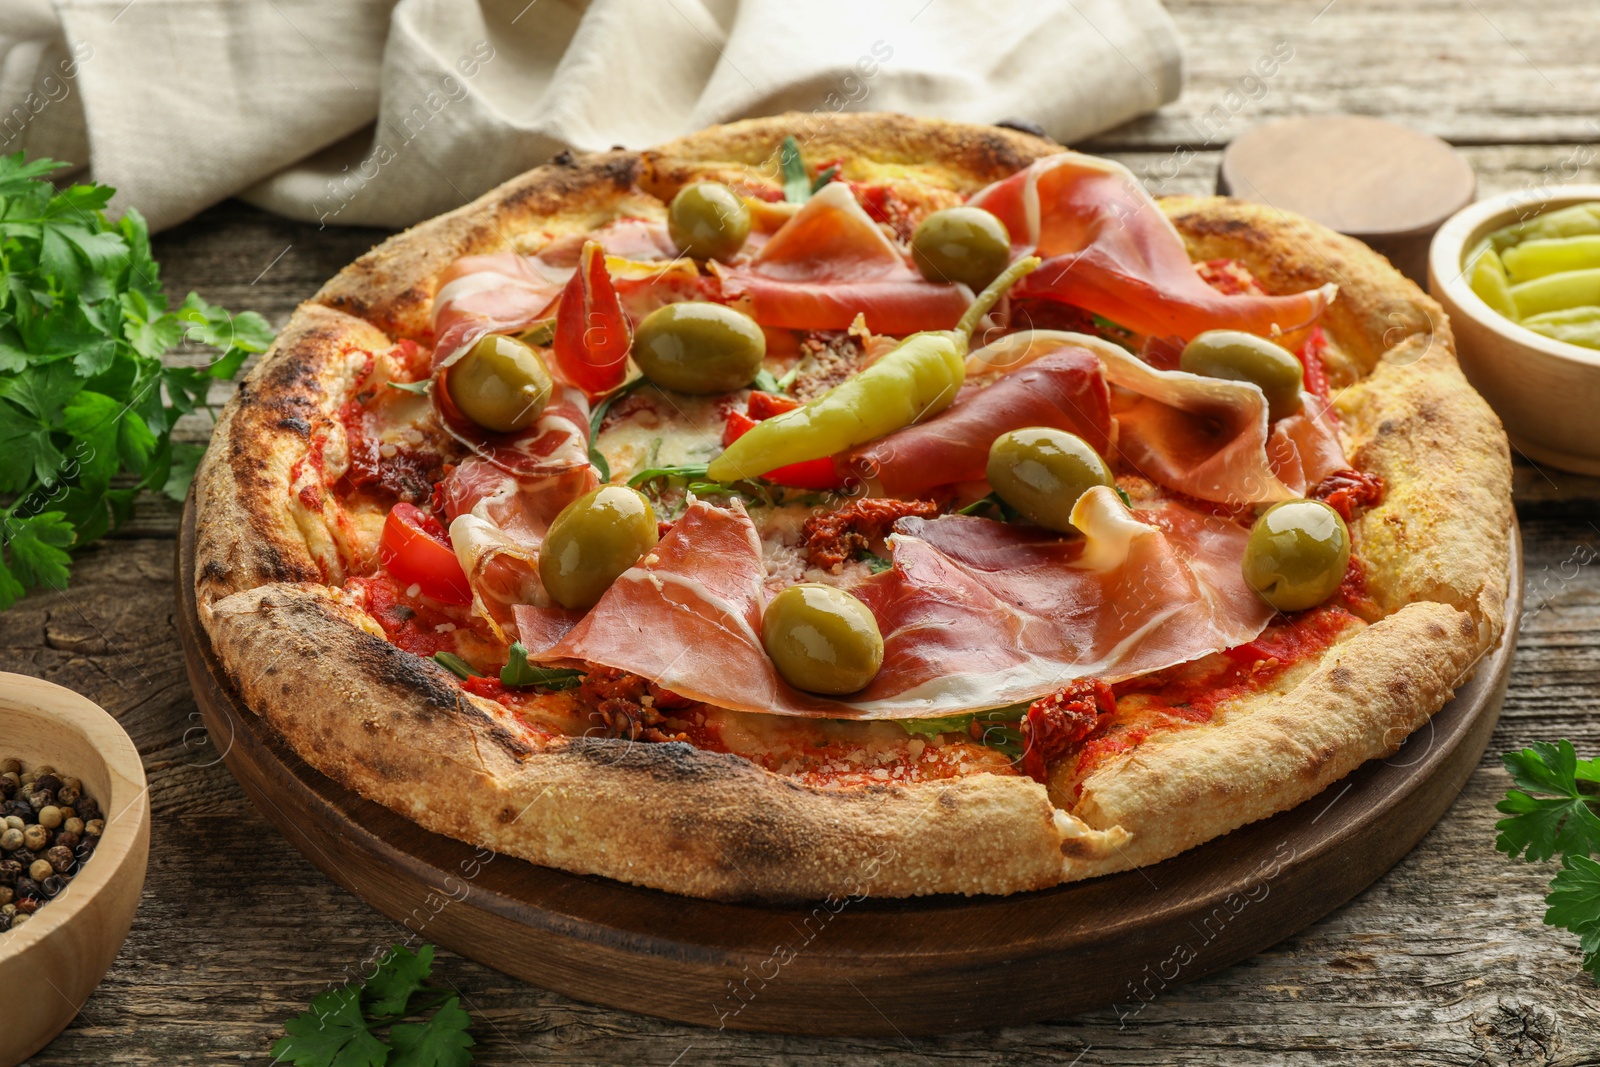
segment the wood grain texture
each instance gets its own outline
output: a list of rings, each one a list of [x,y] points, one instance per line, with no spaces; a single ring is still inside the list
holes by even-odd
[[[926,1038],[857,1040],[719,1032],[576,1003],[444,952],[435,972],[460,991],[474,1016],[478,1063],[493,1065],[627,1063],[666,1065],[1016,1063],[1273,1067],[1600,1064],[1600,991],[1579,970],[1575,939],[1540,923],[1549,867],[1508,862],[1493,850],[1494,803],[1510,784],[1494,754],[1539,739],[1570,738],[1583,752],[1600,756],[1600,481],[1519,462],[1513,474],[1526,555],[1526,606],[1509,693],[1488,753],[1443,821],[1394,869],[1346,906],[1252,959],[1162,995],[1129,1020],[1108,1010],[1050,1023]],[[138,743],[149,776],[154,816],[151,860],[141,911],[117,961],[76,1022],[33,1063],[55,1067],[261,1063],[283,1020],[406,932],[316,871],[253,810],[198,723],[173,625],[175,505],[145,497],[120,536],[83,554],[69,591],[32,596],[0,618],[0,668],[45,677],[83,692],[113,712]],[[1223,143],[1244,128],[1274,115],[1342,111],[1381,114],[1464,145],[1483,194],[1600,177],[1600,25],[1590,0],[1526,4],[1511,0],[1249,0],[1167,0],[1188,48],[1190,76],[1183,100],[1084,146],[1119,158],[1160,193],[1209,193]],[[228,203],[156,241],[168,289],[262,312],[275,322],[384,233],[297,225]],[[1296,53],[1260,98],[1232,110],[1228,94],[1262,54],[1289,37]],[[1211,141],[1194,124],[1221,106],[1225,122]]]
[[[222,758],[256,806],[316,867],[413,932],[514,976],[586,1000],[704,1026],[800,1034],[916,1036],[1027,1022],[1112,1006],[1120,1018],[1133,1018],[1165,990],[1213,972],[1296,932],[1364,889],[1414,846],[1451,804],[1482,755],[1506,692],[1513,648],[1503,643],[1486,657],[1450,703],[1388,759],[1370,761],[1305,803],[1155,865],[1036,893],[996,897],[875,900],[857,893],[794,905],[703,901],[531,865],[434,834],[319,775],[247,705],[216,657],[199,620],[195,594],[195,512],[191,500],[179,535],[177,624],[195,697],[210,736],[230,739]],[[1520,553],[1513,538],[1506,630],[1520,618]],[[635,991],[654,984],[658,994],[640,1004]]]

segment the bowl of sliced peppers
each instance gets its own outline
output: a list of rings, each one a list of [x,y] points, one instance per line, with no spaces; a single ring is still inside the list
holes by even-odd
[[[1499,414],[1515,447],[1533,461],[1591,475],[1600,475],[1600,431],[1595,420],[1600,409],[1600,185],[1573,185],[1516,191],[1476,203],[1455,214],[1436,232],[1429,254],[1429,290],[1450,317],[1461,365],[1469,380]]]

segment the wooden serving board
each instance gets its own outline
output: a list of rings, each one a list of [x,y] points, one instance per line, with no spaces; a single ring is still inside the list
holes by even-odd
[[[437,943],[516,977],[579,999],[704,1026],[823,1035],[903,1036],[1018,1024],[1111,1006],[1128,1021],[1166,989],[1220,969],[1298,932],[1368,886],[1409,851],[1450,806],[1485,750],[1506,690],[1522,598],[1520,539],[1515,532],[1505,641],[1481,663],[1475,677],[1390,759],[1368,763],[1309,802],[1154,866],[1048,890],[1000,898],[937,897],[906,901],[843,898],[807,906],[708,902],[537,866],[440,836],[344,789],[308,766],[240,702],[199,626],[193,590],[194,515],[190,500],[178,548],[178,620],[194,693],[211,738],[257,808],[327,876],[407,927],[418,940]]]

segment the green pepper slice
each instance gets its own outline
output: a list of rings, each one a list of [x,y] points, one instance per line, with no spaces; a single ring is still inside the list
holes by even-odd
[[[708,466],[707,478],[720,482],[747,480],[787,465],[833,455],[931,417],[950,406],[964,381],[966,357],[973,329],[1013,284],[1040,266],[1040,258],[1031,255],[1012,264],[983,291],[964,314],[954,330],[925,332],[913,335],[858,374],[798,408],[763,421],[737,439]]]

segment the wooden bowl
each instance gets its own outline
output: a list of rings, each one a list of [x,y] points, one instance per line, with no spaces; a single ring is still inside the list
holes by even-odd
[[[1429,290],[1449,316],[1457,344],[1459,361],[1468,379],[1500,416],[1514,445],[1533,460],[1583,474],[1600,475],[1600,431],[1595,418],[1600,409],[1600,352],[1542,336],[1499,315],[1472,291],[1466,279],[1464,257],[1485,235],[1503,226],[1547,212],[1587,201],[1600,201],[1600,185],[1590,184],[1517,191],[1476,203],[1455,214],[1436,232],[1429,253]]]
[[[0,988],[3,992],[3,1018],[0,1022],[0,1067],[12,1067],[42,1048],[72,1020],[107,971],[127,935],[140,898],[148,860],[150,812],[145,775],[138,751],[116,720],[87,698],[43,680],[0,672],[0,758],[16,757],[27,766],[47,763],[60,773],[82,779],[85,792],[99,803],[105,815],[105,831],[93,855],[66,888],[23,925],[0,935]]]

